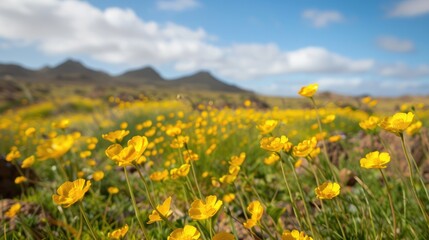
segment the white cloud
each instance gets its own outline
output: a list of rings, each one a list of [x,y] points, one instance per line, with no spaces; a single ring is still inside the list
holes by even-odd
[[[393,52],[398,52],[403,53],[413,51],[415,47],[413,42],[409,40],[395,38],[395,37],[388,36],[378,37],[377,42],[378,46],[385,50]]]
[[[397,63],[395,64],[394,64],[383,66],[379,68],[379,73],[381,76],[398,78],[409,79],[414,79],[429,76],[429,65],[425,64],[420,65],[416,67],[411,67],[405,64],[401,63]]]
[[[429,13],[429,1],[427,0],[404,0],[400,2],[389,12],[389,16],[396,17],[412,17],[421,15]]]
[[[197,0],[158,0],[157,3],[157,5],[158,9],[162,10],[173,11],[181,11],[197,7],[199,4]]]
[[[302,14],[302,18],[309,20],[313,26],[319,28],[324,27],[331,23],[341,22],[345,19],[344,18],[342,14],[336,11],[326,11],[311,9],[307,10],[305,10]]]
[[[84,55],[103,62],[118,64],[134,67],[150,64],[155,66],[166,65],[172,66],[179,71],[193,71],[203,69],[207,69],[228,78],[239,79],[254,79],[260,77],[289,73],[344,73],[369,71],[374,65],[374,61],[370,59],[355,60],[329,51],[320,47],[308,47],[290,51],[283,51],[275,44],[240,44],[223,47],[217,46],[211,43],[212,37],[202,29],[192,29],[172,23],[160,24],[156,22],[143,20],[137,16],[133,10],[113,7],[102,10],[82,1],[32,0],[4,0],[0,7],[0,37],[10,43],[23,42],[36,46],[42,52],[53,55]]]
[[[351,89],[352,88],[354,89],[363,85],[364,80],[361,78],[322,78],[318,80],[317,81],[317,82],[322,90],[325,89],[330,89],[347,88]]]

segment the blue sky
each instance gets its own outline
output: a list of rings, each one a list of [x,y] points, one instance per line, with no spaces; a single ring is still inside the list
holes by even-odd
[[[18,63],[31,68],[39,68],[47,65],[54,66],[70,57],[82,61],[85,65],[115,74],[131,69],[149,65],[155,67],[164,77],[172,78],[190,74],[200,70],[207,70],[222,80],[263,94],[285,96],[295,96],[301,86],[315,82],[319,83],[321,90],[356,95],[366,94],[386,96],[396,96],[408,94],[429,95],[429,0],[304,0],[262,1],[258,0],[214,1],[192,0],[89,0],[85,1],[37,0],[2,0],[0,7],[0,63]]]

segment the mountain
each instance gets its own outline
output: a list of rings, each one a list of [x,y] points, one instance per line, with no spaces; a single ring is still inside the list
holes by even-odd
[[[165,81],[162,77],[156,70],[151,67],[145,67],[140,69],[132,70],[128,71],[122,74],[117,77],[118,78],[122,81],[137,83],[146,83],[160,85],[158,84],[163,84]]]
[[[127,71],[120,75],[116,76],[112,76],[102,71],[94,70],[86,66],[80,62],[72,59],[69,59],[54,67],[45,67],[38,70],[30,70],[18,65],[10,64],[0,64],[0,80],[11,80],[46,83],[65,84],[81,83],[90,84],[95,84],[101,86],[107,84],[113,86],[138,87],[142,86],[148,89],[155,89],[160,88],[180,90],[203,91],[234,92],[244,93],[249,92],[233,85],[227,84],[213,76],[212,74],[206,71],[201,71],[191,75],[169,80],[164,79],[153,67],[145,67],[138,69]]]
[[[35,74],[35,71],[27,69],[15,64],[0,64],[0,79],[3,78],[12,78],[21,79],[28,78]]]
[[[221,81],[216,78],[210,73],[206,71],[201,71],[192,75],[179,78],[175,79],[176,80],[171,80],[171,85],[175,87],[180,89],[195,90],[217,91],[226,92],[248,92],[234,85],[227,84]]]
[[[50,80],[70,81],[81,82],[81,81],[88,82],[104,82],[113,80],[111,76],[101,71],[91,70],[93,69],[88,68],[78,61],[73,60],[69,59],[64,62],[60,64],[53,68],[47,67],[42,69],[38,71],[39,77]]]

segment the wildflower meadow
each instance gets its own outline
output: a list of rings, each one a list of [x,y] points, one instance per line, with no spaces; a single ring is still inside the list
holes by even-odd
[[[429,120],[429,108],[421,102],[409,102],[396,106],[383,104],[383,100],[369,97],[361,97],[353,104],[341,105],[319,95],[317,83],[301,87],[295,100],[303,105],[272,104],[267,108],[261,108],[254,99],[245,97],[235,98],[236,105],[217,104],[219,99],[214,98],[208,101],[189,101],[185,98],[152,98],[142,94],[130,101],[115,95],[89,98],[66,96],[54,100],[36,101],[5,109],[0,117],[0,151],[4,180],[7,173],[16,172],[9,187],[16,189],[14,194],[2,188],[0,239],[167,239],[171,240],[296,239],[429,239],[429,164],[428,160],[429,140],[426,127]],[[56,111],[62,106],[67,106],[65,111]]]

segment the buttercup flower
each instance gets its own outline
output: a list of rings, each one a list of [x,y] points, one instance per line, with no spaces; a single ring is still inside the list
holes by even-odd
[[[259,123],[256,127],[260,132],[262,134],[267,134],[273,131],[276,126],[277,126],[278,122],[279,121],[275,120],[269,119],[270,120],[266,120]]]
[[[175,137],[181,134],[182,131],[181,128],[177,127],[171,127],[167,129],[166,132],[167,135],[173,137]]]
[[[282,239],[280,240],[313,240],[313,238],[309,236],[306,235],[304,231],[301,232],[297,230],[291,230],[293,231],[285,230],[282,234]]]
[[[11,206],[11,207],[5,214],[6,217],[11,218],[15,217],[19,212],[21,208],[21,204],[20,203],[16,203]]]
[[[159,214],[158,211],[166,218],[170,216],[172,213],[172,211],[170,209],[171,201],[172,199],[170,195],[163,203],[163,204],[157,206],[156,209],[159,211],[153,210],[152,212],[149,216],[149,221],[146,223],[148,224],[155,223],[153,222],[161,221],[163,220]]]
[[[406,113],[397,113],[395,114],[391,117],[387,117],[383,119],[380,123],[380,127],[387,131],[394,133],[394,134],[398,135],[404,131],[409,127],[412,122],[414,118],[414,114],[411,112]]]
[[[215,234],[212,239],[213,240],[234,240],[235,238],[233,234],[225,232],[220,232],[216,234]]]
[[[289,142],[287,137],[286,136],[282,136],[280,137],[265,137],[260,140],[260,146],[262,149],[274,152],[278,152],[281,150],[285,150],[283,151],[287,152],[291,149],[292,145],[293,144]]]
[[[116,187],[109,187],[107,190],[110,195],[113,195],[118,193],[119,191],[120,190]]]
[[[21,157],[21,153],[20,152],[16,147],[12,147],[10,152],[6,155],[6,161],[10,162],[16,159]]]
[[[93,173],[92,176],[93,180],[95,181],[99,181],[103,179],[104,177],[104,172],[102,171],[97,171]]]
[[[27,181],[27,178],[24,176],[18,176],[20,177],[16,177],[14,182],[16,183],[14,184],[20,184]]]
[[[422,122],[420,121],[418,121],[412,124],[406,129],[406,133],[411,136],[416,135],[414,134],[418,133],[422,126]]]
[[[316,188],[315,191],[317,198],[322,199],[331,199],[339,195],[340,191],[340,185],[337,183],[333,182],[326,182]]]
[[[31,167],[34,163],[35,162],[35,158],[34,155],[31,155],[31,156],[23,160],[22,164],[21,165],[22,168],[27,168]]]
[[[56,137],[55,138],[49,139],[43,142],[37,147],[36,154],[39,160],[45,160],[51,158],[55,159],[60,157],[62,156],[70,150],[73,145],[74,141],[74,137],[71,135],[60,135]]]
[[[150,175],[150,179],[153,181],[161,181],[167,179],[168,175],[168,170],[165,170],[161,171],[157,171],[153,173]]]
[[[370,116],[368,119],[360,122],[359,125],[362,129],[367,130],[374,130],[377,126],[380,121],[380,119],[378,117],[374,116]]]
[[[241,166],[244,161],[246,157],[246,153],[245,152],[241,152],[239,156],[233,156],[231,157],[231,161],[229,163],[230,165]]]
[[[315,137],[313,137],[313,138],[309,140],[305,140],[297,145],[293,147],[293,155],[297,157],[302,157],[304,158],[310,155],[313,151],[320,152],[320,148],[316,147],[317,145],[317,141]]]
[[[315,84],[311,84],[307,86],[302,87],[298,93],[302,96],[305,97],[311,97],[317,92],[318,88],[318,84],[314,83]]]
[[[102,134],[102,138],[109,141],[113,143],[121,142],[123,138],[129,134],[129,131],[127,130],[119,130],[111,132],[110,132],[106,134]]]
[[[334,114],[332,114],[327,116],[320,121],[325,124],[326,124],[330,123],[334,121],[336,117]]]
[[[168,236],[167,240],[197,240],[199,239],[201,234],[200,233],[194,226],[189,225],[185,225],[184,228],[180,228],[175,230]]]
[[[379,151],[376,151],[366,154],[365,158],[362,158],[360,161],[360,166],[364,168],[371,169],[380,169],[388,167],[386,166],[390,161],[390,157],[389,153],[385,152],[380,153]]]
[[[257,223],[262,217],[264,210],[261,203],[258,201],[253,201],[248,205],[247,209],[251,214],[251,218],[248,219],[244,224],[245,227],[249,229],[255,226]]]
[[[120,166],[127,166],[132,164],[132,162],[140,158],[143,153],[146,149],[148,145],[148,139],[144,136],[135,136],[127,142],[128,146],[124,148],[118,144],[114,144],[108,147],[108,148],[105,152],[108,157],[116,162]]]
[[[183,148],[189,141],[189,136],[182,136],[180,135],[173,139],[170,145],[170,147],[175,148]]]
[[[84,179],[78,179],[72,182],[68,181],[62,184],[57,190],[58,194],[54,194],[52,197],[53,201],[58,205],[64,205],[65,208],[67,208],[83,198],[85,193],[88,191],[91,185],[91,182]]]
[[[119,239],[124,238],[129,229],[128,225],[126,223],[122,228],[116,229],[113,231],[108,233],[108,237],[111,239]]]
[[[264,160],[264,163],[267,165],[271,165],[278,161],[280,159],[279,155],[273,152],[273,154],[272,152],[268,158],[267,156]]]
[[[217,200],[217,196],[211,195],[207,197],[206,198],[204,203],[202,200],[198,199],[192,202],[191,207],[189,210],[189,214],[192,219],[195,220],[202,220],[207,219],[215,215],[220,208],[223,202],[221,200]]]

